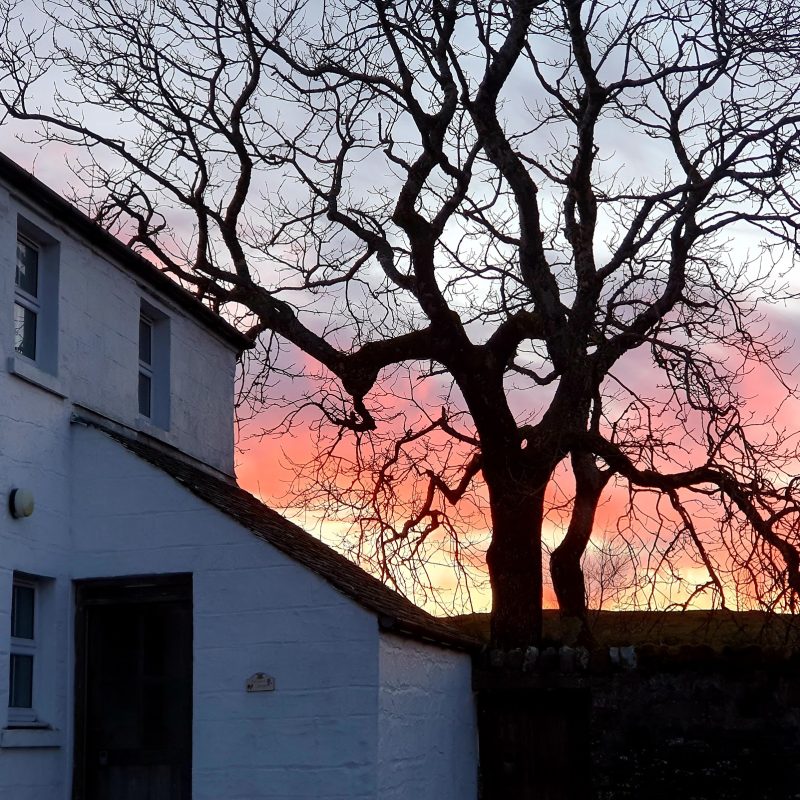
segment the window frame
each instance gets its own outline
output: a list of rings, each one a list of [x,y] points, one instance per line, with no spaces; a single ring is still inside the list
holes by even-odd
[[[33,355],[29,355],[17,346],[16,339],[16,328],[14,334],[14,349],[15,355],[24,358],[33,363],[37,363],[39,359],[39,340],[40,316],[42,312],[42,301],[41,297],[43,260],[42,255],[42,247],[36,242],[18,230],[16,238],[17,246],[21,243],[33,250],[37,254],[36,295],[31,294],[20,286],[17,282],[15,269],[14,305],[22,308],[32,313],[34,317],[33,334]]]
[[[171,411],[171,318],[167,311],[148,298],[141,297],[139,305],[139,335],[137,339],[137,404],[139,424],[143,427],[168,431],[170,427]],[[144,377],[149,381],[150,414],[146,414],[139,402],[139,386]],[[142,348],[141,327],[143,322],[148,325],[150,362],[142,361]]]
[[[141,416],[151,421],[153,420],[154,392],[154,371],[153,367],[154,345],[154,333],[155,325],[152,317],[147,314],[146,310],[142,308],[139,315],[139,358],[138,377],[139,381],[138,398],[138,411]],[[148,331],[150,360],[145,362],[142,358],[142,329],[144,325]],[[141,381],[143,377],[148,381],[147,404],[147,411],[143,411],[142,404]]]
[[[9,635],[9,676],[7,706],[8,718],[8,726],[21,727],[39,724],[39,715],[37,711],[37,697],[39,685],[39,671],[41,658],[40,625],[40,598],[39,583],[35,578],[18,573],[14,573],[12,584],[12,610],[13,608],[13,592],[16,587],[29,588],[33,590],[33,639]],[[33,660],[32,670],[31,707],[26,707],[11,706],[13,692],[11,663],[13,655],[22,655],[31,656]]]
[[[14,247],[17,252],[21,243],[37,252],[37,280],[34,295],[18,284],[16,274],[13,281],[14,292],[7,300],[9,304],[8,324],[5,333],[10,336],[10,350],[7,364],[9,372],[54,394],[64,396],[58,381],[59,366],[60,314],[60,276],[61,242],[49,225],[20,209],[16,216]],[[16,315],[20,313],[35,314],[35,347],[32,355],[17,349]]]

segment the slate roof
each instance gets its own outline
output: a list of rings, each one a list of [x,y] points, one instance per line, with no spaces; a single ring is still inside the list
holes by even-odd
[[[197,496],[288,556],[320,576],[338,590],[368,610],[375,613],[383,630],[458,649],[479,650],[482,643],[441,619],[432,616],[296,525],[229,480],[225,480],[145,442],[93,422],[89,422],[128,450],[169,475]]]
[[[109,257],[173,302],[240,352],[253,346],[250,340],[146,259],[125,245],[49,187],[6,156],[0,153],[0,180],[15,190],[44,211],[55,221],[63,224],[89,242]]]

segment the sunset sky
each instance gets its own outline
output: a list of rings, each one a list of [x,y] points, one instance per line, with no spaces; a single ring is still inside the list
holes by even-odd
[[[248,420],[239,443],[237,474],[242,485],[269,504],[280,508],[332,544],[339,544],[347,526],[327,520],[320,525],[320,519],[292,505],[290,492],[293,476],[290,462],[304,462],[312,453],[308,431],[299,427],[288,436],[259,438],[256,434],[277,421],[274,414]],[[650,501],[642,496],[637,504],[642,516],[631,521],[628,517],[628,495],[625,487],[608,487],[598,512],[595,528],[594,547],[590,549],[587,581],[590,594],[596,604],[599,583],[609,580],[602,603],[612,607],[625,596],[615,592],[616,582],[623,588],[631,579],[629,571],[608,579],[601,576],[603,570],[613,569],[615,563],[624,559],[623,540],[649,547],[654,543]],[[41,149],[19,141],[15,136],[21,129],[9,125],[0,129],[0,149],[53,188],[63,192],[73,179],[66,164],[64,150],[55,144]],[[455,583],[450,568],[433,563],[430,575],[443,591],[441,605],[422,595],[415,598],[436,612],[450,606],[462,610],[484,611],[489,609],[490,600],[483,565],[478,563],[473,574],[476,580],[468,595],[458,591],[456,601],[448,591]],[[743,395],[750,398],[749,406],[756,419],[774,414],[779,399],[786,391],[762,368],[746,375],[740,387]],[[687,585],[676,586],[673,574],[664,575],[655,585],[652,602],[664,606],[684,598],[687,587],[705,579],[704,571],[684,558],[681,574]],[[770,323],[774,331],[785,331],[788,341],[796,340],[800,327],[800,316],[791,309],[775,307],[769,310]],[[647,381],[650,368],[645,352],[627,359],[620,375],[633,384]],[[795,437],[795,422],[800,416],[799,402],[790,398],[781,410],[779,420],[786,427],[786,437]],[[552,484],[551,499],[558,502],[569,498],[570,481],[563,475]],[[558,514],[554,514],[545,530],[545,542],[550,546],[557,544],[561,535]],[[488,544],[488,527],[476,519],[473,533],[478,553]],[[552,590],[546,586],[545,605],[555,606]],[[791,352],[783,366],[792,368]],[[702,606],[708,602],[706,597],[698,602]],[[598,548],[609,550],[603,555]]]
[[[625,546],[653,554],[644,566],[655,579],[652,602],[660,607],[681,600],[695,583],[705,580],[701,570],[687,558],[678,561],[685,586],[675,582],[675,573],[659,574],[659,557],[671,540],[666,531],[662,542],[656,529],[656,502],[644,492],[636,500],[637,515],[631,518],[626,487],[609,485],[599,509],[595,526],[595,548],[590,551],[587,568],[590,596],[605,582],[603,602],[612,604],[626,597],[618,592],[634,579],[628,571],[608,576],[625,557]],[[281,437],[257,435],[279,422],[279,412],[271,410],[245,422],[240,440],[237,473],[241,484],[268,503],[285,510],[331,543],[337,543],[346,530],[344,523],[320,519],[294,506],[291,493],[293,474],[290,464],[306,462],[313,453],[310,431],[301,425]],[[69,152],[56,143],[44,146],[20,141],[19,136],[30,136],[34,128],[10,123],[0,129],[0,150],[29,170],[48,185],[68,195],[67,188],[75,182],[68,167]],[[800,408],[793,397],[777,408],[787,391],[767,369],[756,368],[744,373],[737,389],[747,400],[753,426],[779,412],[776,424],[778,431],[765,429],[764,435],[793,440]],[[632,171],[662,170],[662,159],[656,148],[660,146],[643,136],[634,136],[612,122],[599,134],[600,142],[614,152],[614,157]],[[649,354],[643,348],[628,355],[615,370],[615,376],[629,386],[644,387],[658,400]],[[773,332],[785,332],[787,344],[795,341],[800,333],[800,316],[796,308],[783,306],[764,310]],[[472,554],[477,582],[469,596],[459,592],[454,605],[464,609],[487,610],[489,600],[485,581],[481,581],[482,567]],[[479,512],[467,516],[477,554],[488,544],[488,529]],[[568,517],[556,510],[550,516],[544,535],[546,546],[557,545]],[[731,243],[732,259],[746,261],[749,248],[758,241],[750,232],[741,231]],[[570,499],[571,485],[566,473],[557,475],[551,487],[550,502],[556,506]],[[511,401],[520,418],[547,399],[547,393],[532,398],[522,394]],[[698,448],[684,437],[676,420],[669,420],[666,414],[659,420],[664,424],[673,423],[674,444],[686,446],[686,461]],[[433,562],[431,579],[446,589],[453,584],[453,573],[444,565]],[[365,182],[389,180],[385,175],[376,176],[366,169],[356,179]],[[434,381],[415,391],[430,391],[429,406],[436,407]],[[788,372],[795,368],[791,347],[781,366]],[[401,404],[406,389],[399,377],[394,402]],[[293,388],[276,386],[275,393],[291,393]],[[522,104],[519,109],[511,108],[508,115],[523,114]],[[663,519],[670,519],[671,511],[660,509]],[[553,605],[552,593],[547,589],[546,603]],[[421,601],[435,608],[430,598],[416,597]],[[676,456],[676,469],[682,466]]]

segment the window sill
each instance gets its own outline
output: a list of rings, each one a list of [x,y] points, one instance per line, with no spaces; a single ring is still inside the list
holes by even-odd
[[[63,735],[62,731],[47,727],[11,727],[0,730],[0,748],[54,748],[61,747],[63,743]]]
[[[159,438],[163,437],[170,432],[168,426],[164,427],[153,421],[152,419],[139,414],[136,421],[136,427],[144,433]]]
[[[62,399],[66,397],[65,393],[58,378],[41,370],[34,363],[20,357],[13,356],[8,358],[8,371],[12,374]]]

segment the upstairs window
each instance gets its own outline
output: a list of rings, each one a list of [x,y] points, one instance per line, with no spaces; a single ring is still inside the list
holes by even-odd
[[[168,316],[153,304],[142,300],[140,308],[138,342],[138,409],[140,417],[153,425],[165,430],[169,428],[170,414],[170,321]]]
[[[153,324],[151,319],[142,312],[139,321],[139,367],[138,394],[139,412],[143,417],[151,418],[152,414],[153,374]]]
[[[13,308],[12,312],[13,326],[14,357],[9,360],[9,370],[34,382],[58,374],[59,293],[59,272],[60,244],[54,237],[28,220],[20,216],[17,221]]]
[[[25,237],[19,236],[17,240],[16,253],[15,291],[14,308],[14,339],[16,352],[34,362],[37,358],[37,332],[41,306],[40,299],[39,258],[40,252],[38,247]]]

